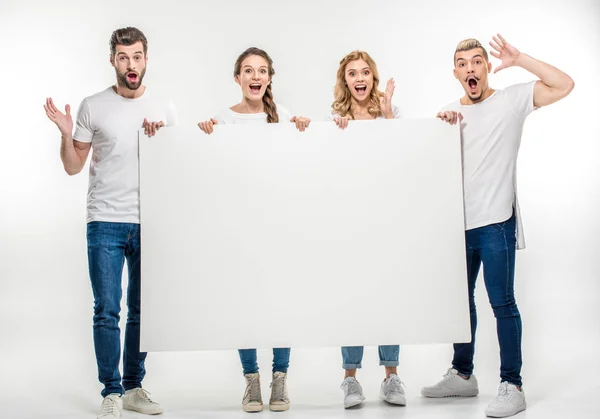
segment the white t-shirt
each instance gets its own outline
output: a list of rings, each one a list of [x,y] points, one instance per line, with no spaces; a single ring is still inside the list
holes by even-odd
[[[147,89],[140,98],[130,99],[118,95],[110,86],[105,90],[83,100],[78,111],[74,140],[92,144],[92,156],[89,174],[89,186],[87,200],[87,222],[96,221],[139,223],[139,161],[138,132],[142,127],[145,118],[152,122],[163,121],[167,127],[175,124],[175,111],[172,103],[154,97]]]
[[[497,90],[489,97],[483,101],[472,105],[462,105],[457,101],[444,107],[443,111],[450,110],[460,112],[464,118],[461,124],[465,218],[466,230],[472,229],[505,221],[511,217],[514,208],[517,219],[517,248],[522,249],[525,245],[516,191],[516,164],[525,119],[534,109],[533,94],[536,81],[514,85],[502,90]]]
[[[392,110],[394,117],[394,119],[398,119],[402,118],[401,112],[397,106],[392,104]],[[332,111],[331,115],[330,115],[325,119],[329,121],[334,119],[334,117],[339,116],[338,114]],[[383,115],[376,117],[376,119],[384,119]]]
[[[214,118],[218,121],[218,124],[230,124],[253,123],[267,122],[267,115],[265,112],[257,113],[240,113],[232,111],[230,107],[218,113]],[[280,104],[276,104],[276,108],[279,119],[279,122],[289,122],[292,117],[289,111]]]

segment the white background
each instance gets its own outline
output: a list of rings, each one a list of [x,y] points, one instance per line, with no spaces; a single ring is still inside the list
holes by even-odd
[[[599,320],[600,187],[598,117],[598,75],[600,71],[600,4],[597,0],[436,1],[218,1],[1,1],[0,6],[0,64],[2,129],[0,159],[0,395],[4,417],[30,417],[35,399],[43,396],[44,417],[60,417],[57,412],[73,412],[74,417],[93,417],[100,400],[92,344],[92,295],[88,279],[85,240],[85,200],[88,171],[72,179],[63,172],[59,157],[58,129],[46,119],[42,106],[47,95],[76,108],[82,98],[114,84],[114,73],[109,64],[108,40],[113,29],[129,25],[141,27],[151,43],[146,84],[174,99],[182,124],[192,124],[238,102],[240,94],[231,74],[236,56],[250,45],[265,48],[275,60],[274,98],[293,112],[319,119],[328,114],[339,59],[354,48],[366,49],[378,63],[382,80],[394,76],[397,85],[394,101],[407,117],[434,115],[440,107],[463,94],[452,74],[452,54],[458,40],[477,36],[485,45],[497,31],[521,50],[565,70],[577,84],[567,99],[531,115],[526,122],[519,163],[519,190],[528,248],[517,255],[516,292],[524,323],[524,379],[529,405],[527,415],[551,411],[567,417],[580,408],[579,417],[598,417],[598,410],[590,400],[598,391],[600,339]],[[207,410],[236,414],[244,390],[236,352],[222,352],[150,354],[146,385],[169,409]],[[302,406],[323,406],[321,417],[341,412],[339,349],[294,350],[290,375],[290,389],[297,412],[303,413]],[[409,407],[396,415],[411,417],[409,406],[420,406],[419,387],[437,379],[450,363],[450,346],[405,346],[401,355],[400,376],[408,383]],[[498,352],[494,322],[480,278],[477,297],[480,316],[476,362],[482,393],[472,415],[479,418],[498,381]],[[382,373],[376,365],[376,350],[367,348],[361,380],[370,400],[375,397]],[[491,77],[491,87],[500,88],[533,78],[522,69],[506,69]],[[389,321],[396,297],[381,293],[381,317]],[[447,412],[472,406],[472,401],[444,405]],[[259,353],[263,373],[268,371],[268,352]],[[342,315],[351,321],[357,312],[350,306]],[[367,415],[370,408],[356,413]]]

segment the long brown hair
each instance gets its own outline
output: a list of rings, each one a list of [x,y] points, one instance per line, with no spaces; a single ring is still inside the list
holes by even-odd
[[[240,75],[242,62],[249,56],[254,55],[264,58],[268,64],[268,71],[270,82],[266,89],[262,101],[263,99],[264,110],[267,115],[267,123],[275,123],[279,122],[279,119],[276,105],[273,98],[272,85],[272,78],[275,73],[273,66],[273,62],[270,56],[264,50],[254,47],[250,47],[241,54],[240,54],[235,63],[234,70],[234,77]]]
[[[354,115],[352,109],[352,94],[345,81],[345,70],[348,63],[361,59],[365,61],[371,69],[373,76],[373,86],[369,96],[370,104],[368,110],[369,114],[376,118],[382,115],[380,104],[380,98],[384,94],[378,90],[379,79],[379,75],[375,61],[371,57],[367,52],[356,50],[346,55],[340,62],[337,74],[336,84],[334,88],[334,101],[331,107],[334,113],[342,117],[348,115],[354,120]]]

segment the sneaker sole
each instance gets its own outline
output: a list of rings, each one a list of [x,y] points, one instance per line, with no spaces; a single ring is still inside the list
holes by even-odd
[[[406,406],[406,400],[402,401],[392,401],[387,399],[387,397],[381,395],[380,394],[379,399],[389,404],[400,406]]]
[[[135,411],[139,413],[140,413],[148,415],[158,415],[163,413],[162,409],[151,410],[147,410],[133,406],[125,406],[124,404],[123,408],[124,410]]]
[[[473,397],[477,396],[479,392],[478,390],[479,389],[471,391],[459,392],[448,394],[443,394],[431,393],[422,390],[421,393],[424,396],[430,398],[440,398],[461,397]]]
[[[359,401],[348,403],[344,402],[344,408],[347,409],[360,405],[363,403],[364,399]]]
[[[286,405],[269,405],[270,410],[273,411],[287,411],[289,408],[289,404],[284,404]]]
[[[491,413],[485,412],[487,417],[498,418],[509,417],[517,414],[521,412],[526,410],[526,405],[524,402],[515,412],[507,413],[509,414],[497,413]]]
[[[259,412],[263,411],[263,405],[255,406],[250,406],[244,405],[243,407],[243,411],[245,412],[252,413]]]

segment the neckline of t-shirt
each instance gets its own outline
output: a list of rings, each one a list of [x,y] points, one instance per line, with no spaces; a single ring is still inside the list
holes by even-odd
[[[136,98],[127,98],[120,95],[114,90],[113,86],[111,86],[107,89],[115,96],[121,100],[129,102],[137,101],[142,99],[146,97],[148,92],[148,88],[146,85],[144,93],[140,96]]]
[[[499,90],[494,90],[494,91],[490,96],[483,100],[483,101],[468,105],[463,105],[459,98],[459,105],[462,107],[472,107],[478,105],[483,104],[490,99],[495,96],[498,91]]]
[[[263,112],[255,113],[241,113],[234,111],[230,108],[227,108],[228,112],[230,112],[230,113],[238,118],[244,118],[251,119],[261,117],[265,117],[267,113]]]

